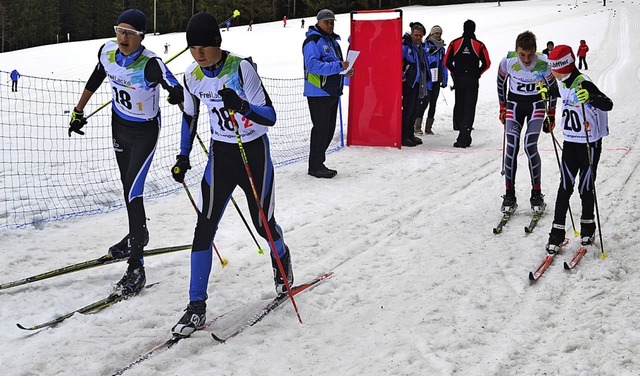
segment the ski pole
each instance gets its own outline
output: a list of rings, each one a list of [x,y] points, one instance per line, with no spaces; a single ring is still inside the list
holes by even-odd
[[[597,223],[598,230],[600,243],[601,253],[600,257],[603,259],[607,258],[608,254],[604,250],[599,211],[595,183],[595,173],[591,151],[589,136],[589,123],[586,117],[585,105],[581,102],[582,115],[586,141],[588,162],[589,162],[590,174],[590,181],[594,197],[594,201]],[[579,83],[579,89],[583,89],[581,83]]]
[[[272,253],[275,255],[275,259],[280,272],[283,278],[288,295],[291,301],[299,322],[302,323],[301,317],[285,272],[274,242],[265,214],[260,202],[249,165],[247,156],[240,136],[238,123],[235,118],[235,111],[229,109],[229,114],[234,128],[238,145],[252,191],[259,213],[261,219],[264,225],[267,236]]]
[[[199,211],[191,193],[185,181],[183,179],[182,184],[193,207],[197,214],[199,214]],[[224,258],[222,258],[214,242],[212,242],[212,245],[217,255],[222,267],[224,267],[229,263],[228,259]]]
[[[551,130],[550,133],[553,141],[554,151],[559,169],[559,171],[562,175],[562,165],[559,156],[558,151],[558,147],[562,149],[554,135],[553,130]],[[574,234],[574,237],[578,237],[579,233],[576,228],[570,204],[568,205],[568,209],[573,230]],[[545,105],[545,117],[548,117],[549,108],[550,106],[549,101],[550,103],[551,98],[546,96],[545,94],[541,94],[543,100]],[[538,82],[540,89],[543,85],[542,82]]]
[[[258,254],[264,254],[264,251],[258,242],[249,225],[233,196],[231,196],[231,200],[233,204],[241,218],[245,226],[249,232],[253,240],[258,248]],[[200,137],[198,133],[195,134],[205,154],[210,155],[204,143]]]
[[[87,119],[91,117],[104,108],[109,105],[112,101],[107,101],[109,102],[106,102],[91,113],[84,118]],[[187,51],[189,47],[185,47],[185,48],[167,60],[165,64],[167,64],[179,56],[186,51]]]

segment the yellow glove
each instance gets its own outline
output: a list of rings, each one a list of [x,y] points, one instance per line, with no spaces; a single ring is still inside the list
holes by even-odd
[[[538,85],[538,92],[541,96],[543,100],[546,100],[548,90],[547,86],[543,85],[542,82],[539,82]]]
[[[579,89],[576,93],[577,98],[580,103],[584,103],[588,102],[590,97],[589,92],[585,89]]]

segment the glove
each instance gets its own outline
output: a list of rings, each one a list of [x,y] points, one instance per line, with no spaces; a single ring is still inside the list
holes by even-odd
[[[87,122],[86,118],[84,116],[84,112],[78,110],[74,107],[71,113],[71,117],[70,126],[68,130],[69,137],[71,137],[71,133],[74,132],[82,135],[86,134],[80,130]]]
[[[577,98],[580,103],[585,103],[589,101],[590,97],[589,92],[585,89],[581,89],[576,92],[576,94]]]
[[[440,85],[441,88],[446,88],[447,87],[446,83],[442,82]]]
[[[239,97],[235,91],[229,88],[225,88],[217,92],[222,98],[225,108],[238,112],[242,114],[249,108],[248,102],[243,100]]]
[[[500,103],[499,118],[500,122],[504,125],[506,124],[506,104],[504,103]]]
[[[189,156],[183,155],[179,155],[176,157],[177,161],[171,171],[174,179],[177,182],[182,183],[186,174],[187,170],[191,169],[189,158]]]
[[[182,103],[184,101],[184,97],[183,88],[182,86],[178,84],[178,85],[174,86],[169,89],[168,88],[169,95],[167,99],[168,103],[174,105]]]
[[[551,115],[549,115],[544,119],[543,124],[543,131],[546,133],[551,133],[555,127],[555,116]]]
[[[542,83],[539,83],[538,93],[540,94],[543,100],[546,100],[548,92],[548,87],[543,85]]]

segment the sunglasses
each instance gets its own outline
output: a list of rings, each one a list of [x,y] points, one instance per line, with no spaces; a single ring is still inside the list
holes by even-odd
[[[122,27],[118,26],[114,26],[114,30],[117,36],[117,34],[123,35],[128,37],[136,35],[142,36],[144,33],[139,31]]]

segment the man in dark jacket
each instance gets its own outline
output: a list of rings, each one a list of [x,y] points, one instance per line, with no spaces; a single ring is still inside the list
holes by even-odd
[[[455,95],[455,101],[453,117],[454,121],[454,128],[459,129],[459,135],[453,146],[461,148],[469,147],[472,141],[471,130],[473,126],[479,86],[479,80],[481,76],[490,66],[489,54],[484,44],[476,39],[475,34],[476,24],[471,20],[466,20],[463,26],[463,36],[450,42],[445,58],[445,64],[454,81]]]
[[[402,92],[402,146],[412,147],[422,144],[422,140],[414,135],[414,125],[421,99],[427,96],[427,83],[429,79],[423,41],[426,30],[422,24],[418,22],[410,22],[411,33],[405,33],[402,40],[402,55],[403,59]]]
[[[325,159],[325,153],[332,140],[335,130],[339,97],[343,94],[343,76],[339,73],[349,67],[349,63],[343,60],[342,52],[337,40],[341,38],[333,32],[334,28],[335,16],[331,10],[323,9],[317,15],[317,24],[309,27],[302,49],[304,60],[304,94],[307,98],[313,126],[311,132],[308,174],[318,178],[331,178],[338,174],[336,170],[329,169],[324,165]],[[350,78],[353,74],[353,68],[344,75]]]

